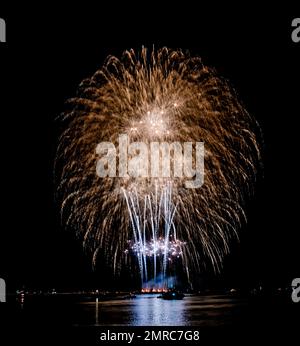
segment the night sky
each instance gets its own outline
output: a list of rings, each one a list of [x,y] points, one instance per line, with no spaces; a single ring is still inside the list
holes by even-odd
[[[92,273],[90,260],[84,255],[80,243],[60,226],[58,209],[54,199],[53,174],[53,162],[58,130],[54,120],[64,108],[64,100],[75,95],[76,89],[82,79],[91,75],[100,67],[108,54],[119,55],[124,49],[156,46],[187,49],[194,55],[201,55],[205,64],[215,67],[219,74],[230,80],[248,110],[260,123],[264,136],[264,177],[259,180],[255,196],[248,206],[248,225],[242,228],[240,244],[233,246],[232,254],[225,259],[224,273],[214,280],[224,287],[241,286],[250,287],[260,284],[274,287],[289,285],[292,279],[300,276],[299,255],[298,199],[299,195],[298,150],[299,130],[297,125],[299,115],[300,45],[291,41],[291,20],[300,15],[291,9],[290,15],[280,11],[265,13],[258,11],[239,11],[238,15],[230,11],[216,13],[206,10],[195,9],[187,5],[185,9],[152,9],[140,16],[128,9],[119,9],[118,13],[108,8],[70,11],[62,13],[60,9],[32,9],[18,10],[18,16],[12,11],[0,13],[7,23],[7,44],[0,44],[1,124],[1,148],[2,178],[1,195],[2,221],[0,247],[0,277],[5,277],[9,291],[22,286],[47,288],[54,287],[68,288],[104,285],[105,277],[98,271]]]

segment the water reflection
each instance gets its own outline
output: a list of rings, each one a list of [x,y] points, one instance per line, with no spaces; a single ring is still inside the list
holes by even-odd
[[[87,324],[94,325],[116,325],[139,326],[147,325],[156,326],[167,326],[201,325],[207,326],[212,324],[219,325],[230,324],[232,321],[232,314],[235,309],[239,309],[243,303],[230,297],[210,296],[203,297],[191,296],[187,296],[182,300],[166,300],[158,299],[156,295],[150,294],[138,295],[135,299],[121,300],[99,301],[84,303],[79,303],[75,320],[77,316],[77,325]]]
[[[21,319],[25,321],[43,321],[43,323],[54,323],[63,325],[68,324],[74,326],[148,326],[203,326],[203,327],[231,325],[240,319],[242,311],[247,304],[246,300],[228,295],[210,295],[200,296],[186,295],[183,300],[168,300],[158,299],[156,294],[142,294],[133,299],[123,299],[117,298],[105,301],[95,298],[92,302],[89,297],[74,298],[71,296],[58,295],[46,297],[28,297],[23,304],[11,305],[15,307],[15,313],[18,313]],[[24,305],[24,309],[20,308]]]
[[[96,298],[95,307],[95,324],[98,325],[99,323],[99,300],[100,299]]]
[[[159,299],[155,296],[151,295],[146,295],[142,296],[138,296],[135,300],[135,303],[132,307],[132,315],[131,324],[136,326],[141,325],[185,325],[185,306],[183,300],[165,300]]]

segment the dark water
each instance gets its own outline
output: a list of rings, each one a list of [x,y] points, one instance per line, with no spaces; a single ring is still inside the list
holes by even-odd
[[[200,326],[227,325],[232,323],[237,313],[238,316],[241,307],[247,303],[243,300],[225,296],[187,296],[182,300],[166,300],[158,299],[156,295],[151,294],[147,295],[138,295],[135,299],[119,301],[115,300],[100,302],[83,302],[79,303],[76,309],[77,315],[73,321],[74,324],[105,325],[147,326]]]
[[[62,340],[61,331],[65,336],[65,344],[70,344],[70,338],[77,341],[80,336],[85,342],[89,336],[93,343],[99,335],[99,331],[114,328],[140,328],[140,326],[154,326],[162,328],[171,327],[176,328],[196,328],[202,337],[203,345],[211,344],[212,338],[217,336],[222,340],[228,337],[231,343],[235,340],[236,344],[244,344],[246,339],[259,342],[263,338],[267,340],[282,337],[285,341],[285,345],[298,332],[300,324],[300,304],[293,303],[289,297],[237,297],[226,295],[187,296],[182,300],[171,301],[158,299],[156,295],[139,295],[134,299],[115,299],[104,301],[94,298],[81,298],[65,295],[57,295],[46,297],[25,297],[24,303],[20,304],[16,299],[10,299],[8,303],[0,304],[0,314],[3,321],[0,325],[0,331],[8,331],[9,337],[25,338],[31,341],[34,336],[38,344],[43,345],[42,341],[45,335],[52,340],[53,345],[60,344],[57,340]],[[237,338],[238,334],[242,334],[242,339]]]

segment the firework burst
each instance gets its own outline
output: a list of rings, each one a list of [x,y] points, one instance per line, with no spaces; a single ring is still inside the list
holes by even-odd
[[[204,65],[199,57],[193,57],[178,50],[162,49],[150,52],[144,47],[140,52],[125,51],[121,59],[110,56],[100,70],[80,84],[77,97],[68,100],[66,110],[59,118],[63,130],[59,139],[56,161],[57,197],[61,207],[61,217],[65,226],[75,230],[86,248],[92,255],[94,264],[100,252],[117,274],[127,262],[128,241],[135,241],[136,251],[142,254],[141,247],[156,244],[159,239],[165,239],[164,250],[167,259],[170,241],[185,243],[183,250],[179,244],[177,251],[182,252],[182,264],[188,276],[190,270],[197,271],[210,262],[215,271],[219,271],[224,257],[229,251],[231,239],[238,239],[238,232],[245,217],[244,208],[246,199],[252,192],[260,160],[260,150],[258,142],[259,127],[239,101],[235,92],[227,81],[218,76],[214,70]],[[205,174],[204,183],[200,188],[186,189],[184,178],[100,177],[96,175],[97,154],[96,149],[98,143],[110,141],[117,144],[119,134],[126,134],[131,142],[205,142]],[[139,256],[139,269],[147,275],[146,260]],[[167,271],[166,259],[162,271]]]

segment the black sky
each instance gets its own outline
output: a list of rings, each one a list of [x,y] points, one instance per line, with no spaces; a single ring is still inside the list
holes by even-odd
[[[141,10],[142,14],[138,15],[129,9],[75,9],[62,13],[60,9],[25,9],[16,14],[12,11],[0,13],[7,23],[7,44],[0,44],[1,80],[1,109],[2,213],[2,225],[0,245],[0,276],[7,280],[8,288],[13,289],[22,285],[42,287],[72,287],[103,283],[103,279],[96,273],[91,272],[90,263],[82,252],[80,244],[60,227],[53,192],[53,159],[55,151],[57,131],[54,119],[63,109],[64,101],[75,94],[79,82],[99,68],[108,54],[120,54],[124,49],[148,46],[189,49],[192,54],[201,55],[205,63],[216,68],[219,73],[231,81],[247,108],[260,123],[264,136],[264,178],[258,185],[256,194],[248,209],[248,226],[242,230],[241,243],[234,247],[232,255],[226,259],[224,272],[220,279],[224,285],[255,285],[259,283],[272,286],[285,285],[300,274],[299,262],[298,189],[298,135],[300,62],[300,45],[291,41],[291,20],[300,15],[290,9],[290,13],[240,10],[236,13],[229,10],[216,12],[187,6],[182,8]]]

